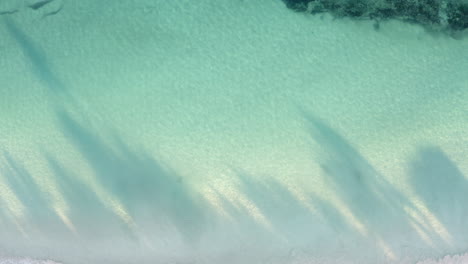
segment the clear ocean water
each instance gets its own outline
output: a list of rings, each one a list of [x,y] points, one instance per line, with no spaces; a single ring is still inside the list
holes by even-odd
[[[468,39],[465,30],[450,30],[403,19],[362,19],[330,12],[311,13],[289,9],[282,0],[172,0],[121,0],[111,1],[79,0],[0,0],[0,264],[60,263],[67,264],[200,263],[253,264],[360,263],[468,263],[468,121]],[[457,23],[468,17],[459,12]]]

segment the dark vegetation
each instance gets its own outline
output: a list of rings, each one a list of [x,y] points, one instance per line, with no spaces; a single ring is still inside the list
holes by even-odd
[[[391,19],[398,19],[423,25],[430,28],[443,28],[455,31],[460,31],[468,28],[468,2],[461,0],[454,0],[450,1],[444,0],[283,0],[288,8],[300,12],[318,13],[329,12],[337,17],[346,17],[372,19],[377,21]]]

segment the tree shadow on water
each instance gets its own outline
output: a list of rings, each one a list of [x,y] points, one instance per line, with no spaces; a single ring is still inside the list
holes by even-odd
[[[66,87],[61,80],[57,77],[52,68],[50,61],[47,56],[45,51],[29,36],[19,27],[16,24],[13,20],[8,18],[4,19],[7,31],[13,39],[14,39],[25,56],[29,61],[31,65],[31,69],[35,76],[49,89],[55,94],[60,93],[66,93]]]
[[[236,175],[240,182],[239,190],[259,211],[273,230],[273,231],[286,237],[293,237],[297,238],[306,236],[306,234],[313,235],[313,225],[309,225],[310,229],[307,229],[308,226],[297,223],[296,221],[307,222],[311,223],[314,219],[313,215],[307,207],[296,197],[293,194],[287,187],[276,179],[270,177],[265,179],[260,179],[244,171],[236,170]]]
[[[80,236],[87,237],[102,237],[114,233],[122,226],[126,229],[128,235],[132,233],[117,219],[112,211],[102,201],[89,185],[85,184],[83,180],[77,175],[63,166],[58,160],[48,153],[43,153],[44,156],[54,176],[54,178],[66,202],[67,206],[70,210],[68,216],[71,220],[73,225],[74,231],[79,233]]]
[[[429,214],[394,187],[347,141],[335,130],[318,118],[303,112],[303,116],[307,123],[311,135],[326,155],[321,164],[326,180],[349,210],[367,231],[362,234],[370,240],[383,241],[386,247],[393,251],[401,246],[402,241],[411,238],[412,243],[435,249],[435,252],[457,252],[457,241],[459,245],[465,245],[467,241],[467,232],[466,223],[468,216],[468,182],[457,167],[440,148],[432,146],[420,149],[416,158],[410,163],[409,180],[416,194],[422,201],[428,210]],[[431,214],[435,217],[439,224],[434,225]],[[397,231],[399,235],[391,234]]]
[[[321,243],[317,237],[330,234],[321,230],[325,225],[337,235],[330,239],[343,240],[344,246],[349,246],[356,241],[366,241],[370,243],[356,246],[378,254],[394,252],[397,258],[401,256],[398,251],[402,237],[412,237],[409,243],[426,244],[431,243],[436,247],[447,247],[442,234],[427,223],[414,218],[409,211],[424,217],[424,212],[381,175],[350,142],[323,121],[309,114],[303,114],[310,135],[317,143],[324,155],[320,162],[325,181],[349,213],[345,213],[333,203],[314,194],[296,192],[280,180],[270,177],[258,177],[240,169],[233,169],[238,185],[234,196],[213,190],[221,208],[240,226],[239,232],[245,232],[242,237],[255,241],[258,233],[269,239],[274,232],[285,241],[302,245]],[[169,225],[177,230],[186,242],[196,243],[204,233],[210,217],[217,215],[216,208],[211,206],[183,181],[182,177],[144,151],[133,149],[119,138],[113,139],[104,138],[97,130],[83,122],[76,121],[68,112],[58,110],[57,123],[63,134],[91,169],[93,181],[120,204],[122,209],[133,219],[136,226],[148,227],[147,220],[164,229]],[[442,150],[436,147],[426,147],[420,149],[416,157],[410,164],[409,179],[414,191],[429,211],[438,221],[453,242],[466,238],[466,221],[468,217],[468,183],[460,171]],[[46,152],[41,152],[68,207],[68,215],[80,235],[110,237],[115,228],[123,226],[122,220],[100,195],[81,177],[80,172],[67,167],[56,157]],[[69,228],[58,215],[27,169],[5,151],[2,158],[5,162],[1,172],[11,190],[25,207],[28,220],[61,229]],[[12,218],[9,212],[1,210],[0,217],[6,223]],[[135,235],[131,225],[124,232]],[[216,218],[221,227],[226,227],[220,218]],[[429,237],[429,241],[422,239],[421,232]],[[306,203],[312,204],[316,211],[312,211]],[[157,236],[157,232],[148,232]]]
[[[55,231],[66,232],[67,227],[63,223],[58,217],[54,209],[51,204],[50,199],[39,186],[30,173],[21,162],[13,158],[8,152],[4,151],[3,153],[3,157],[6,162],[5,166],[2,169],[2,173],[6,181],[6,183],[12,192],[19,200],[21,204],[25,209],[24,219],[17,223],[19,225],[24,224],[29,225],[20,227],[25,229],[23,232],[33,231],[27,229],[31,228],[30,223],[34,223],[35,226],[42,226],[41,230],[35,230],[42,232],[44,236],[49,231],[53,230]]]
[[[168,222],[176,227],[182,236],[188,241],[197,241],[203,229],[205,221],[205,216],[202,208],[203,200],[192,192],[184,183],[182,177],[153,159],[151,155],[141,151],[133,151],[119,140],[118,144],[110,145],[104,141],[90,130],[79,124],[67,113],[63,111],[58,111],[58,121],[63,133],[81,154],[93,171],[97,180],[107,192],[118,198],[130,215],[136,217],[139,213],[144,212],[151,215],[151,219],[161,223]],[[57,171],[59,167],[55,166]]]
[[[420,147],[415,159],[410,163],[410,182],[415,192],[422,201],[426,207],[437,219],[445,230],[449,235],[448,242],[455,243],[458,241],[468,241],[467,237],[468,231],[466,225],[468,218],[468,181],[457,167],[439,147],[433,146]],[[432,232],[431,237],[435,240],[440,240],[441,230],[433,230],[438,232]]]
[[[318,118],[310,114],[302,112],[311,136],[319,145],[326,157],[320,162],[326,181],[349,211],[355,220],[347,218],[347,224],[343,226],[343,230],[354,224],[354,229],[361,236],[370,241],[375,241],[378,250],[385,250],[389,252],[395,252],[396,245],[392,245],[392,241],[388,239],[394,231],[414,233],[414,225],[417,225],[404,208],[418,211],[409,200],[394,187],[360,154],[358,150],[335,130]],[[338,228],[344,224],[339,222]]]

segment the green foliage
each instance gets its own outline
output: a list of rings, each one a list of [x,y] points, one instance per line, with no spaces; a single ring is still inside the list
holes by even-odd
[[[447,0],[349,0],[282,0],[286,3],[287,7],[299,12],[321,13],[328,12],[338,17],[347,17],[371,19],[376,20],[397,19],[409,22],[420,24],[430,28],[445,28],[456,31],[460,31],[468,28],[468,3],[454,2],[444,2]]]

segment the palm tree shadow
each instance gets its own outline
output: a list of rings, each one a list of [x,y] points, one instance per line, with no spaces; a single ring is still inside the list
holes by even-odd
[[[320,119],[302,111],[303,118],[307,121],[307,126],[311,136],[323,150],[327,157],[321,164],[326,181],[358,222],[354,225],[354,229],[363,236],[372,241],[379,241],[386,244],[379,249],[395,252],[397,242],[389,239],[395,231],[416,237],[414,229],[415,222],[404,209],[409,208],[417,212],[412,203],[394,187],[346,140],[337,132]],[[355,221],[348,218],[348,224]]]
[[[133,151],[120,140],[111,146],[90,130],[79,124],[67,113],[63,111],[57,111],[58,123],[63,133],[81,154],[92,169],[97,180],[107,192],[118,198],[130,215],[137,219],[142,213],[150,216],[151,221],[175,226],[181,235],[188,241],[197,241],[204,227],[205,219],[203,208],[204,201],[186,186],[179,175],[155,160],[148,154],[143,151]],[[56,170],[60,171],[56,165]]]
[[[448,236],[446,239],[453,243],[459,241],[467,242],[466,233],[468,231],[466,224],[468,217],[468,212],[467,208],[468,200],[468,181],[457,167],[439,147],[433,146],[420,147],[417,155],[410,165],[409,175],[411,183],[415,192],[423,202],[426,207],[437,219],[441,225],[439,228],[444,228]],[[438,232],[432,232],[431,237],[435,240],[439,240],[437,244],[444,244],[444,241],[440,241],[443,236],[439,230],[433,230]]]
[[[74,173],[63,166],[58,160],[48,153],[43,153],[44,156],[54,176],[54,177],[70,211],[68,215],[75,230],[82,237],[92,237],[90,238],[103,237],[110,234],[115,235],[115,232],[123,228],[127,235],[131,237],[131,232],[120,220],[116,218],[114,213],[109,209],[92,189]]]
[[[6,17],[5,22],[7,30],[11,37],[14,39],[25,56],[30,62],[32,71],[39,80],[49,89],[55,94],[62,93],[67,93],[66,87],[60,79],[56,75],[53,70],[50,62],[44,50],[31,38],[19,27],[10,19]]]
[[[309,234],[309,238],[313,233],[313,225],[300,225],[294,221],[311,222],[314,220],[313,214],[305,207],[303,203],[296,198],[286,186],[275,179],[270,177],[264,180],[258,179],[254,176],[244,171],[238,169],[235,170],[237,177],[240,181],[239,190],[250,202],[254,204],[261,214],[267,221],[268,226],[263,226],[263,228],[270,226],[271,230],[286,237],[294,237],[296,240]]]
[[[8,152],[4,151],[3,154],[6,164],[2,171],[6,179],[6,182],[14,194],[20,201],[22,206],[27,209],[23,221],[22,219],[23,224],[27,224],[28,227],[24,226],[24,228],[32,228],[36,231],[38,231],[44,235],[48,233],[52,234],[63,233],[67,233],[67,228],[57,215],[56,211],[51,206],[50,200],[40,188],[28,170],[18,161],[13,158]],[[41,227],[41,230],[35,230],[35,227]],[[34,222],[34,226],[29,225]],[[33,230],[23,230],[24,232]]]

